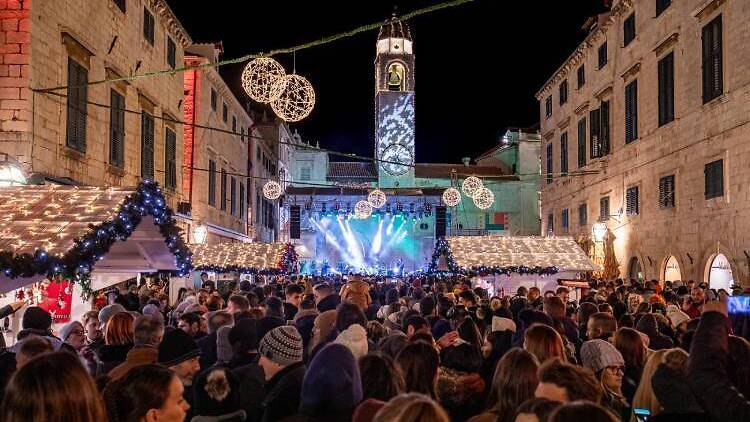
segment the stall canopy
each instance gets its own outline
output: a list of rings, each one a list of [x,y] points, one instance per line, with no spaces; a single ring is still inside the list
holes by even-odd
[[[0,292],[5,292],[57,275],[77,281],[86,293],[141,272],[170,271],[177,275],[184,275],[192,269],[190,253],[156,182],[144,181],[136,188],[107,188],[52,185],[26,186],[0,188]]]
[[[438,240],[433,260],[445,257],[449,267],[464,271],[471,270],[492,273],[553,273],[567,271],[592,271],[597,267],[571,237],[515,237],[493,236],[456,236]]]
[[[204,270],[220,272],[236,272],[256,274],[278,274],[293,271],[297,260],[297,256],[293,246],[286,243],[249,243],[236,242],[228,243],[190,245],[193,256],[193,261],[196,270]]]

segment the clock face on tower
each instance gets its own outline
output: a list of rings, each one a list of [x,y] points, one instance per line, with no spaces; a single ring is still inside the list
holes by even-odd
[[[400,176],[408,172],[410,166],[414,165],[414,159],[413,155],[408,147],[399,143],[389,145],[385,148],[379,158],[383,160],[380,164],[382,169],[388,174],[392,176]]]

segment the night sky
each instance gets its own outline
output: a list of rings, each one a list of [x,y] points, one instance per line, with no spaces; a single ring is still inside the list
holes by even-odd
[[[581,27],[586,18],[604,10],[604,0],[538,1],[476,0],[471,3],[415,18],[409,22],[414,41],[416,88],[416,162],[459,162],[463,156],[475,157],[496,144],[508,127],[526,127],[538,123],[539,111],[534,94],[569,55],[586,35]],[[403,12],[439,3],[435,0],[299,1],[214,2],[210,8],[206,2],[191,0],[167,0],[195,42],[224,41],[224,59],[296,45],[390,17],[394,3]],[[377,31],[372,31],[330,44],[298,52],[296,56],[297,73],[308,78],[316,89],[317,103],[311,115],[294,125],[306,140],[319,141],[321,147],[372,157],[374,146],[374,60]],[[249,100],[239,84],[243,65],[221,66],[220,73],[243,103]],[[289,72],[292,67],[292,55],[276,57]]]

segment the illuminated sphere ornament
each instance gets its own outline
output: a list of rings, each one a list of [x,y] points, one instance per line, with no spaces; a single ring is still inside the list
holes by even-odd
[[[494,195],[492,191],[485,187],[481,187],[475,194],[473,197],[474,204],[480,209],[484,210],[489,208],[493,205],[494,201]]]
[[[285,121],[290,122],[300,121],[309,115],[315,104],[315,92],[309,81],[303,77],[292,73],[281,78],[273,84],[270,94],[271,98],[271,106],[276,115]]]
[[[264,197],[270,200],[275,200],[281,196],[282,190],[281,185],[277,182],[272,180],[267,182],[263,187],[263,193]]]
[[[474,176],[470,176],[463,181],[462,185],[462,189],[463,193],[472,198],[483,186],[482,180]]]
[[[379,189],[375,189],[369,193],[368,197],[368,201],[373,208],[378,209],[382,207],[386,204],[386,195],[383,191]]]
[[[372,213],[372,206],[369,202],[365,200],[361,200],[355,204],[355,217],[362,219],[370,217]]]
[[[246,92],[253,100],[264,103],[270,103],[275,97],[271,96],[273,85],[280,79],[284,77],[286,73],[282,65],[272,58],[261,57],[253,60],[248,63],[243,71],[241,79],[243,88]]]
[[[459,204],[461,200],[461,194],[459,190],[455,188],[451,187],[443,191],[442,199],[445,204],[450,207],[453,207]]]

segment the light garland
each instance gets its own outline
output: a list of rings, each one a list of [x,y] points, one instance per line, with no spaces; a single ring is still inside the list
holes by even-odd
[[[445,204],[450,207],[453,207],[459,204],[461,200],[461,194],[459,190],[455,188],[451,187],[445,190],[442,195],[442,199]]]
[[[282,193],[282,189],[281,185],[277,182],[272,180],[268,180],[263,187],[263,194],[265,198],[271,200],[275,200],[279,198]]]
[[[481,187],[475,194],[473,197],[473,201],[476,207],[483,210],[491,207],[494,203],[494,193],[489,189],[485,187]]]
[[[372,212],[372,205],[368,201],[364,200],[359,200],[355,205],[355,218],[363,219],[371,216]]]
[[[272,58],[264,57],[251,60],[246,66],[242,73],[241,80],[243,88],[248,95],[257,102],[266,103],[270,102],[276,98],[272,96],[272,87],[278,80],[284,77],[286,73],[282,65]]]
[[[483,186],[482,180],[474,176],[469,176],[463,181],[462,185],[462,189],[463,193],[469,197],[473,197],[479,189],[481,189]]]
[[[292,244],[278,243],[267,244],[263,243],[251,243],[236,242],[227,243],[196,245],[191,245],[196,270],[222,272],[237,272],[250,274],[271,275],[293,272],[296,268],[297,256]]]
[[[309,81],[303,77],[295,74],[283,76],[272,85],[270,93],[271,101],[271,106],[276,115],[287,122],[294,122],[302,120],[310,114],[314,107],[315,103],[315,92]]]
[[[383,191],[379,189],[375,189],[368,194],[368,201],[373,208],[377,209],[381,208],[385,205],[387,200],[386,195]]]

